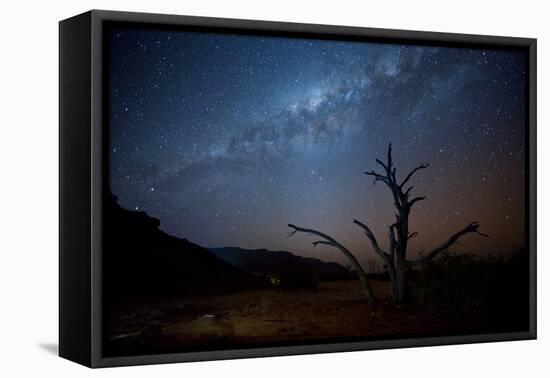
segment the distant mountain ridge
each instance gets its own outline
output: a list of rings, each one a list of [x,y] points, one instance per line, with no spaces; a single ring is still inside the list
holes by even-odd
[[[159,229],[160,221],[143,212],[127,210],[119,206],[115,196],[111,195],[105,198],[104,213],[103,269],[105,294],[115,296],[148,296],[157,297],[171,295],[210,293],[217,293],[265,287],[269,285],[257,277],[240,269],[229,263],[220,259],[206,249],[185,239],[181,239],[170,235]]]
[[[300,275],[305,276],[309,276],[318,280],[328,280],[351,279],[356,278],[355,274],[345,267],[335,262],[325,262],[316,258],[299,256],[287,251],[273,251],[265,249],[254,249],[250,250],[237,247],[209,248],[209,250],[219,258],[239,268],[248,272],[270,276],[296,276]]]

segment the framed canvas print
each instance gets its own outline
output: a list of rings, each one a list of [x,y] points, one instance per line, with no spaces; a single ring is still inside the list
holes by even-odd
[[[60,22],[60,356],[93,367],[528,339],[536,338],[535,157],[536,43],[534,39],[434,33],[99,11],[92,11]]]

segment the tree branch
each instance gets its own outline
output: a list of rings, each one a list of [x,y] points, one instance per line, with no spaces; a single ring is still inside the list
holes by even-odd
[[[394,183],[397,183],[396,174],[396,168],[394,167],[391,171],[391,177]]]
[[[446,250],[454,244],[463,236],[468,233],[476,233],[484,237],[488,237],[488,235],[478,231],[479,223],[476,221],[471,223],[459,231],[454,234],[445,242],[441,245],[434,249],[427,255],[416,262],[423,262],[431,260],[437,256],[437,255]]]
[[[388,171],[388,166],[379,159],[377,158],[376,157],[375,161],[384,168],[385,171]]]
[[[320,244],[326,245],[333,246],[333,244],[327,241],[319,240],[321,241],[318,241],[312,242],[313,247],[314,246],[318,246],[316,245]]]
[[[344,246],[336,241],[335,239],[328,235],[316,230],[303,228],[290,224],[287,226],[294,230],[290,231],[288,236],[292,236],[298,232],[300,232],[318,236],[324,240],[312,242],[314,246],[321,244],[331,246],[337,248],[347,256],[350,261],[360,280],[368,303],[373,303],[375,300],[374,294],[366,275],[360,264],[353,254]]]
[[[426,164],[422,163],[422,164],[413,169],[405,178],[401,184],[399,186],[401,189],[405,185],[416,172],[422,169],[428,168],[430,164]]]
[[[416,197],[412,199],[412,200],[408,202],[408,207],[411,208],[414,204],[415,203],[426,199],[428,197],[424,196],[419,196],[421,197]]]
[[[409,240],[417,236],[418,234],[418,232],[414,232],[410,234],[409,234],[407,239]]]
[[[363,172],[367,175],[369,175],[375,177],[375,179],[373,183],[373,185],[376,184],[377,181],[381,181],[385,183],[386,185],[390,186],[390,184],[386,176],[384,176],[378,173],[373,170],[369,171],[371,172]]]
[[[379,245],[376,238],[370,229],[366,225],[359,221],[355,219],[354,218],[353,223],[359,226],[364,232],[367,236],[371,243],[375,252],[385,261],[389,256],[386,252],[385,253]]]

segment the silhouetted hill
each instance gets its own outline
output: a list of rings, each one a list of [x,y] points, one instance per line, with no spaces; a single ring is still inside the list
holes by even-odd
[[[334,262],[324,262],[318,259],[298,256],[286,251],[272,251],[264,249],[249,250],[236,247],[226,247],[222,248],[211,248],[210,251],[220,258],[243,270],[256,273],[273,276],[309,276],[319,280],[325,280],[352,279],[356,278],[355,274],[346,268],[339,264]]]
[[[265,285],[256,277],[220,259],[208,250],[186,240],[169,235],[159,229],[160,221],[142,212],[132,211],[121,208],[117,203],[115,195],[105,196],[104,215],[104,242],[103,265],[105,294],[131,296],[158,296],[203,293],[217,293],[259,287]]]

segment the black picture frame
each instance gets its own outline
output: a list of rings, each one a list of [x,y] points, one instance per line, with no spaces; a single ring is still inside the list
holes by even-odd
[[[288,355],[487,342],[536,339],[536,77],[536,39],[409,31],[275,22],[92,10],[60,22],[59,80],[60,148],[59,200],[60,204],[59,259],[59,355],[89,367],[101,367]],[[105,150],[105,87],[103,37],[105,25],[112,23],[131,23],[158,28],[168,27],[195,30],[329,39],[412,43],[420,45],[490,47],[525,50],[528,56],[527,123],[526,137],[527,159],[526,176],[528,216],[526,220],[528,250],[530,258],[530,329],[525,332],[379,340],[215,351],[130,356],[126,357],[104,357],[102,351],[102,234],[102,204],[107,176]]]

